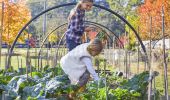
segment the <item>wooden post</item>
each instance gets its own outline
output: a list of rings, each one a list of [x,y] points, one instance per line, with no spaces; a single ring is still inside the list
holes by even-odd
[[[152,78],[151,73],[152,75],[151,64],[152,59],[151,61],[152,57],[152,48],[150,47],[152,47],[151,43],[152,37],[151,39],[152,29],[152,17],[150,17],[150,26],[149,39],[150,40],[149,47],[149,63],[150,61],[149,66],[149,74],[150,80]],[[152,88],[152,81],[149,81],[148,94],[148,100],[151,100]]]
[[[163,44],[162,49],[163,47],[163,59],[164,73],[164,83],[165,87],[164,85],[165,93],[166,100],[169,100],[168,93],[168,77],[167,72],[168,74],[167,69],[167,64],[166,59],[165,46],[165,28],[164,24],[165,26],[164,13],[164,9],[162,5],[162,35],[163,39],[162,40]]]
[[[130,50],[128,50],[128,73],[127,71],[128,75],[128,79],[129,78],[130,72],[130,66],[131,68],[130,63]],[[130,29],[129,27],[128,38],[128,45],[130,45]]]
[[[1,15],[2,13],[1,17],[0,21],[1,20],[0,33],[0,68],[1,66],[1,58],[2,54],[1,56],[2,50],[1,52],[2,46],[2,38],[3,28],[3,24],[4,12],[4,2],[1,3],[2,9],[2,11]]]
[[[35,46],[35,64],[34,65],[37,71],[37,56],[38,58],[37,53],[37,48]]]
[[[49,48],[47,48],[47,65],[49,65],[49,54],[50,48],[50,44],[48,44]]]
[[[125,50],[125,68],[126,78],[128,78],[128,69],[127,56],[127,47]],[[125,36],[127,39],[127,33],[125,31]],[[126,44],[127,46],[127,41]]]
[[[19,58],[17,54],[17,57],[18,69],[20,68],[19,65]]]
[[[42,61],[42,57],[40,57],[40,63],[41,61],[40,66],[40,71],[42,71],[43,64]]]
[[[21,74],[23,74],[22,63],[22,57],[21,60]]]
[[[43,36],[45,36],[46,30],[46,12],[43,17]],[[47,4],[46,0],[44,2],[44,10],[46,10],[46,4]]]
[[[5,53],[5,66],[9,65],[7,64],[8,60],[7,62],[8,58],[7,57],[8,55],[9,54]],[[6,67],[5,68],[6,70]]]
[[[138,44],[137,53],[138,57],[137,62],[137,72],[139,75],[139,41],[137,42]],[[138,36],[139,34],[139,25],[138,27]]]
[[[28,70],[27,61],[27,57],[26,60],[26,75],[28,81]]]
[[[121,43],[119,43],[118,48],[118,53],[117,51],[118,55],[118,62],[119,72],[120,70],[120,65],[121,67],[120,60],[120,49],[121,45],[120,47]],[[119,35],[119,40],[120,38],[120,33]]]
[[[31,78],[32,76],[32,66],[31,62],[32,62],[30,58],[30,68]]]
[[[27,49],[26,62],[26,69],[27,79],[28,81],[28,67],[30,67],[30,55],[29,48],[30,50],[29,41],[30,43],[29,39],[30,37],[28,32],[28,44],[26,45],[28,45]]]

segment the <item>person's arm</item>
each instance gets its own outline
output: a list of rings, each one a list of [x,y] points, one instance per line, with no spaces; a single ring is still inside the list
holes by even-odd
[[[85,28],[84,23],[81,17],[84,17],[79,14],[81,13],[76,12],[76,14],[72,16],[71,21],[70,20],[71,27],[69,28],[71,28],[73,32],[79,32],[77,33],[81,32],[80,33],[84,32]]]
[[[99,78],[93,67],[91,59],[88,57],[83,57],[82,59],[81,57],[81,62],[82,60],[85,64],[87,68],[87,69],[92,76],[95,81],[99,80]]]

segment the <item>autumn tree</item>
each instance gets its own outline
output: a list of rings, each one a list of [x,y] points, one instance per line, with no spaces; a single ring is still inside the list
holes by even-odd
[[[170,12],[170,1],[168,0],[145,0],[145,3],[138,8],[139,17],[140,25],[142,36],[143,39],[147,39],[149,38],[149,34],[151,27],[151,16],[152,18],[152,37],[150,37],[154,40],[155,39],[159,39],[161,37],[162,25],[162,7],[164,8],[165,16],[165,24],[166,32],[165,30],[166,35],[170,35],[170,34],[168,34],[170,31],[168,27],[170,24],[170,14],[167,12]]]
[[[27,7],[25,4],[25,0],[19,0],[16,2],[12,2],[12,0],[0,0],[0,2],[4,2],[4,17],[3,22],[4,22],[3,26],[2,41],[8,43],[6,44],[11,45],[17,35],[19,31],[30,19],[31,18],[29,9]],[[22,34],[18,41],[19,42],[23,42],[25,40],[25,36],[23,35]],[[0,7],[0,14],[2,10]],[[24,32],[26,36],[26,34],[28,32]]]
[[[57,35],[55,34],[50,34],[48,40],[50,43],[54,43],[58,41],[59,40]]]

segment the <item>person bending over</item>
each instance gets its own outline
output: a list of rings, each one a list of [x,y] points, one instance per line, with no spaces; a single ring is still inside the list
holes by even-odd
[[[72,51],[68,52],[65,56],[62,57],[60,63],[63,70],[68,76],[69,80],[70,80],[71,84],[75,85],[79,85],[80,87],[86,84],[88,81],[91,75],[94,80],[97,81],[99,80],[99,77],[95,71],[92,65],[92,57],[96,56],[97,55],[101,52],[103,48],[102,43],[99,39],[95,39],[88,43],[84,43],[75,47]]]

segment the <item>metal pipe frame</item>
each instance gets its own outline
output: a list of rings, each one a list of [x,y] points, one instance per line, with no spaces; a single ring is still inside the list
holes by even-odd
[[[28,23],[26,23],[24,27],[19,31],[17,36],[16,37],[16,38],[13,43],[9,51],[8,59],[7,68],[9,67],[11,58],[11,55],[13,51],[15,45],[18,39],[22,33],[30,23],[39,17],[47,12],[52,11],[50,10],[56,9],[62,7],[74,5],[78,4],[76,3],[68,3],[66,4],[58,5],[45,10],[46,11],[43,11],[36,16],[31,19]],[[143,44],[141,39],[137,33],[137,32],[131,24],[125,19],[120,15],[117,13],[108,8],[106,8],[106,7],[95,4],[92,6],[94,6],[101,9],[105,10],[109,12],[117,17],[127,24],[133,31],[135,33],[136,37],[141,45],[142,48],[146,57],[146,60],[148,60],[147,54],[144,44]]]
[[[113,31],[112,31],[108,28],[101,24],[94,22],[88,21],[84,21],[88,24],[93,25],[101,29],[102,31],[104,27],[106,29],[109,31],[116,37],[121,44],[123,48],[124,48],[124,47],[118,36],[115,34],[114,33]],[[61,27],[62,27],[68,24],[69,23],[65,23],[57,27],[48,34],[47,35],[43,41],[41,47],[40,45],[40,49],[38,55],[38,63],[39,65],[39,61],[41,53],[42,48],[45,42],[50,35],[51,34],[55,31]],[[64,33],[60,40],[61,42],[62,40],[65,35]],[[109,38],[113,41],[109,34],[106,33]],[[60,44],[59,42],[58,47]],[[103,28],[101,28],[102,26]]]

